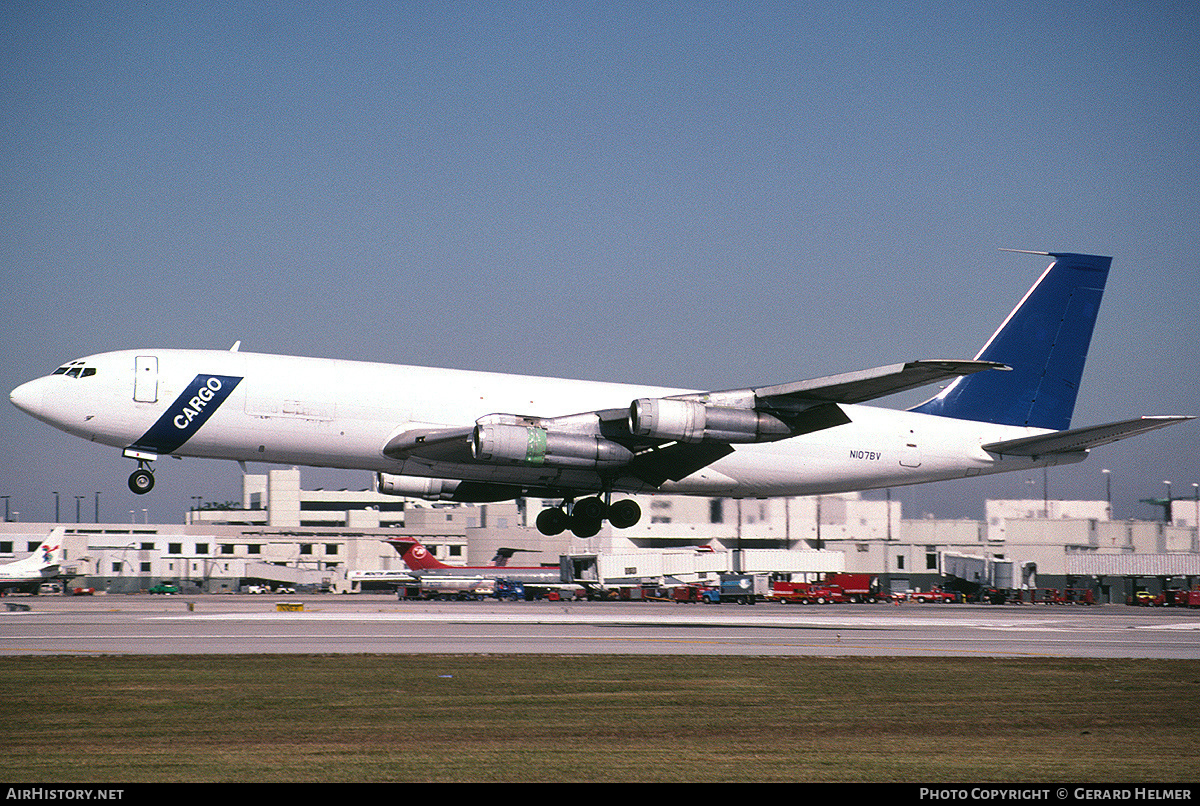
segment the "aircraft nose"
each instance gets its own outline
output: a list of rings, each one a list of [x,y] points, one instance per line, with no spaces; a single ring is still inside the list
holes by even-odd
[[[44,406],[45,387],[40,378],[20,385],[10,393],[10,401],[18,408],[25,412],[35,416],[40,413]]]

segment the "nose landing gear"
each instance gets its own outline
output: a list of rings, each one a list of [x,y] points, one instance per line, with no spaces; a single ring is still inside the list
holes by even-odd
[[[128,480],[129,489],[134,493],[140,495],[148,493],[153,489],[155,481],[153,473],[148,466],[146,462],[140,460],[138,469],[131,474]]]

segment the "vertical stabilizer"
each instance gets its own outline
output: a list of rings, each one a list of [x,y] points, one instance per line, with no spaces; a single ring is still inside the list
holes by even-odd
[[[403,537],[390,539],[385,541],[394,547],[410,570],[416,571],[453,568],[436,559],[430,551],[418,541],[412,538]]]
[[[11,578],[25,575],[33,577],[44,576],[49,572],[59,567],[64,561],[64,551],[63,540],[65,533],[65,527],[55,527],[28,557],[11,563],[0,565],[0,577]]]
[[[914,412],[991,423],[1061,430],[1069,429],[1084,366],[1112,257],[1065,253],[1045,253],[1056,258],[975,358],[1012,366],[1012,372],[986,372],[959,378],[936,397],[914,408]]]

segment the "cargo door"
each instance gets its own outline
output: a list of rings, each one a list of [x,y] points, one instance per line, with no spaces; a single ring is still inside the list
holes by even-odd
[[[158,362],[156,356],[136,356],[135,361],[135,372],[133,398],[135,402],[152,403],[157,402],[158,371]]]

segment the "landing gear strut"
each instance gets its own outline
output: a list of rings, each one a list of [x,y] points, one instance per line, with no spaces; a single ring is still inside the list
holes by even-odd
[[[543,534],[549,536],[560,534],[568,528],[578,537],[584,538],[591,537],[598,533],[604,521],[608,520],[614,528],[629,528],[640,520],[641,511],[639,505],[631,499],[625,499],[610,505],[598,496],[591,496],[574,502],[568,501],[562,506],[544,510],[537,516],[536,523],[538,530]]]
[[[129,489],[134,493],[140,495],[148,493],[153,489],[155,481],[153,473],[144,461],[140,461],[138,469],[131,474],[128,480]]]

